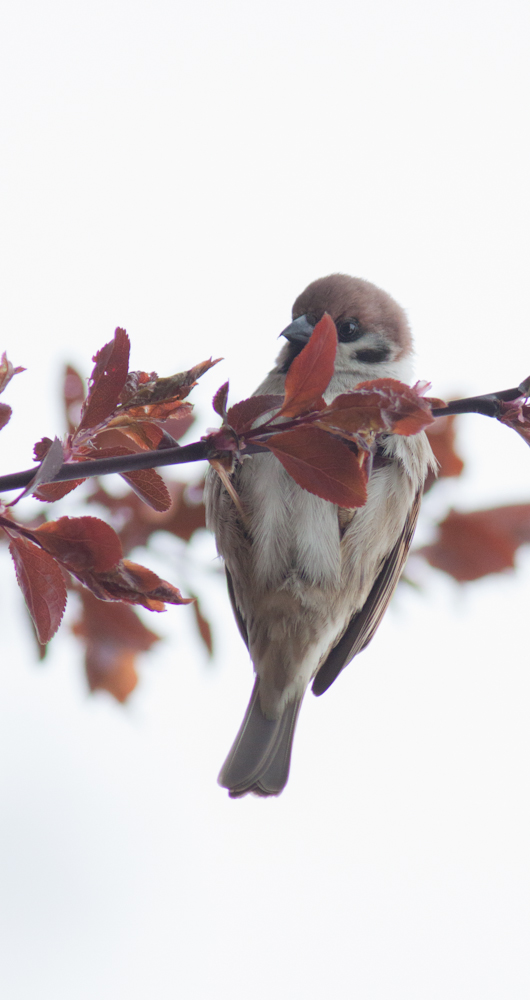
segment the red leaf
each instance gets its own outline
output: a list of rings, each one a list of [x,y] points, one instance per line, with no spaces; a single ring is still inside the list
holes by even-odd
[[[226,406],[229,387],[228,380],[218,389],[213,398],[212,405],[215,412],[224,420],[226,413]]]
[[[530,504],[521,504],[464,513],[452,510],[439,526],[439,535],[434,544],[419,549],[418,553],[424,556],[431,565],[444,571],[460,582],[469,581],[513,567],[515,555],[519,545],[530,543]]]
[[[35,459],[39,462],[42,462],[49,450],[53,443],[52,438],[44,437],[34,444],[34,448],[33,451]]]
[[[152,387],[159,377],[156,372],[147,373],[142,371],[129,371],[126,381],[120,396],[120,404],[127,404],[136,394],[142,386],[149,385]]]
[[[454,423],[456,418],[453,414],[449,416],[437,418],[426,430],[434,455],[439,465],[437,473],[429,472],[424,488],[424,493],[433,485],[437,478],[454,477],[460,476],[465,464],[455,450],[455,430]]]
[[[169,519],[163,523],[163,528],[188,542],[196,530],[206,527],[203,493],[204,482],[196,486],[189,486],[185,483],[175,482],[170,485],[173,503]]]
[[[429,403],[418,390],[394,379],[384,378],[385,379],[371,380],[359,384],[354,391],[363,393],[370,401],[370,405],[378,399],[380,409],[388,421],[393,433],[400,435],[407,436],[415,434],[434,422]]]
[[[238,434],[242,434],[250,429],[256,420],[265,413],[281,408],[284,398],[282,395],[256,395],[237,403],[229,409],[226,415],[226,421]]]
[[[335,398],[328,408],[321,411],[315,424],[325,430],[332,431],[353,439],[360,434],[366,437],[372,436],[384,430],[390,430],[391,424],[381,407],[383,402],[381,395],[374,393],[352,391]]]
[[[171,482],[169,486],[172,502],[171,510],[164,514],[156,513],[149,508],[132,492],[120,497],[111,496],[100,486],[89,498],[90,502],[100,503],[111,511],[122,525],[118,533],[126,553],[135,547],[146,543],[153,532],[160,530],[165,530],[189,542],[195,531],[205,527],[205,510],[203,500],[203,484],[189,486],[183,482]]]
[[[137,425],[140,421],[151,420],[165,421],[172,417],[189,414],[193,405],[180,399],[167,399],[165,400],[143,405],[137,405],[120,408],[116,415],[112,417],[107,426],[111,428],[118,427],[125,429],[130,425]]]
[[[135,664],[137,653],[149,650],[160,638],[155,633],[145,627],[132,607],[126,604],[101,602],[89,591],[80,589],[79,593],[82,603],[82,616],[74,626],[73,632],[86,643],[86,656],[85,663],[88,682],[91,690],[100,689],[108,690],[118,701],[124,702],[137,683]]]
[[[500,421],[513,429],[530,445],[530,407],[526,401],[526,397],[519,397],[519,399],[509,402],[501,403],[501,413],[498,418]]]
[[[211,628],[208,622],[201,612],[199,600],[194,594],[193,596],[194,600],[193,609],[200,636],[207,650],[210,657],[213,655],[213,646]]]
[[[53,558],[32,542],[21,536],[11,537],[9,549],[15,565],[17,580],[22,591],[30,614],[34,623],[38,639],[41,644],[47,643],[57,631],[65,609],[67,597],[65,582],[60,568]]]
[[[168,510],[171,505],[171,498],[163,479],[154,469],[143,469],[121,474],[122,478],[127,481],[136,494],[146,503],[154,509],[160,512]],[[118,445],[113,447],[99,448],[93,453],[96,458],[105,458],[138,453],[133,449]],[[98,440],[110,435],[103,434],[98,436]],[[118,431],[115,436],[118,437]]]
[[[26,488],[22,496],[33,493],[40,485],[51,483],[64,462],[64,454],[62,442],[56,437],[46,450],[43,460],[37,469],[33,478]]]
[[[130,342],[125,330],[117,328],[113,340],[106,344],[94,357],[95,365],[91,377],[89,393],[83,407],[79,429],[93,428],[100,424],[113,413],[118,404],[120,395],[127,379],[130,347]]]
[[[147,382],[142,382],[138,387],[137,391],[127,397],[123,408],[148,406],[157,403],[182,400],[188,396],[191,390],[196,384],[198,378],[223,359],[219,358],[214,360],[210,358],[187,371],[164,377],[158,377],[154,372]],[[144,373],[137,373],[144,376]]]
[[[344,508],[354,508],[363,506],[367,500],[366,483],[366,474],[361,464],[364,455],[361,451],[358,457],[344,444],[326,432],[315,427],[303,426],[299,428],[272,436],[265,444],[276,456],[295,481],[307,491]]]
[[[65,411],[69,432],[72,433],[77,426],[81,417],[81,411],[86,393],[85,383],[79,374],[72,366],[68,365],[65,370],[63,393]]]
[[[48,552],[59,560],[64,566],[75,574],[87,571],[104,572],[111,570],[121,560],[122,552],[120,540],[112,528],[102,520],[90,516],[78,517],[62,517],[55,521],[45,523],[34,531],[35,540]]]
[[[54,502],[60,499],[75,489],[85,481],[85,479],[80,479],[62,482],[42,484],[35,488],[26,491],[31,492],[35,499],[45,502]],[[38,461],[43,462],[54,443],[49,438],[44,437],[34,445],[34,453],[35,457]],[[83,458],[88,456],[82,455]],[[42,474],[42,466],[40,471]]]
[[[310,410],[319,409],[323,405],[321,398],[333,375],[337,345],[337,335],[334,322],[327,313],[316,325],[308,343],[292,362],[287,373],[285,381],[285,400],[281,412],[283,417],[294,417]]]
[[[32,494],[35,499],[48,503],[55,502],[74,490],[87,480],[83,479],[40,485]]]
[[[178,589],[147,568],[127,560],[123,560],[106,573],[89,573],[77,574],[79,580],[102,600],[121,601],[141,605],[152,611],[163,611],[165,602],[176,605],[191,603],[192,599],[183,598]]]
[[[164,481],[160,475],[153,469],[145,469],[122,474],[122,478],[129,483],[134,492],[146,503],[155,510],[159,512],[166,512],[171,506],[171,497]]]
[[[8,405],[4,403],[0,403],[0,429],[4,427],[9,421],[12,414],[12,408]]]

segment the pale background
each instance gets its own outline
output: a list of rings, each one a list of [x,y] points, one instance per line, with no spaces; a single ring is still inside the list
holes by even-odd
[[[63,431],[59,404],[60,364],[69,359],[88,375],[91,355],[123,324],[132,336],[132,366],[169,374],[212,355],[226,357],[195,392],[203,428],[216,422],[208,400],[228,376],[234,400],[248,394],[271,365],[294,298],[310,280],[337,269],[368,278],[392,293],[408,312],[416,336],[418,377],[431,379],[435,394],[475,393],[511,386],[529,374],[530,158],[528,109],[530,17],[526,1],[283,2],[35,2],[5,0],[0,23],[1,347],[29,370],[12,382],[4,398],[16,411],[2,438],[2,472],[26,468],[37,437]],[[144,666],[142,683],[125,710],[105,695],[87,698],[79,648],[66,629],[38,667],[7,558],[0,572],[3,652],[0,674],[0,989],[5,1000],[239,1000],[345,998],[364,1000],[522,1000],[530,995],[530,728],[529,617],[530,559],[523,552],[517,571],[461,589],[433,571],[416,569],[423,591],[402,590],[372,645],[321,700],[308,696],[302,712],[288,790],[277,800],[230,801],[215,780],[242,716],[251,686],[251,668],[229,612],[209,537],[194,544],[194,567],[184,567],[180,547],[159,544],[152,563],[179,585],[199,589],[215,626],[217,657],[210,666],[194,638],[191,611],[177,608],[148,622],[168,636]],[[434,513],[530,499],[530,452],[515,434],[481,417],[462,420],[460,446],[468,464],[465,481],[442,484],[427,502],[422,538]]]

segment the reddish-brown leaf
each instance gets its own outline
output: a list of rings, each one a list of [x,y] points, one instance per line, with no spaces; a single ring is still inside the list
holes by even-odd
[[[337,345],[337,336],[335,324],[329,315],[325,314],[315,327],[309,342],[291,363],[285,379],[285,399],[281,412],[283,417],[294,417],[311,410],[320,409],[325,405],[321,398],[333,375]]]
[[[242,434],[247,431],[250,430],[256,420],[265,413],[280,409],[282,405],[284,397],[280,395],[256,395],[239,402],[230,407],[226,415],[226,421],[238,434]]]
[[[526,397],[520,397],[519,399],[512,402],[501,403],[501,413],[498,419],[503,423],[513,429],[530,445],[530,405],[527,404]]]
[[[385,430],[390,430],[391,424],[382,407],[383,401],[380,395],[375,393],[353,391],[336,397],[330,406],[320,412],[316,425],[324,430],[331,431],[345,437],[354,439],[357,435],[361,434],[367,438]]]
[[[90,691],[101,690],[107,690],[119,703],[124,703],[138,684],[138,676],[136,668],[136,656],[134,652],[126,648],[121,648],[110,650],[102,643],[97,642],[87,643],[85,658],[85,671]],[[126,605],[114,604],[105,605],[100,600],[101,604],[110,608],[127,607]]]
[[[194,486],[189,486],[185,483],[171,483],[170,487],[173,503],[172,508],[167,520],[163,524],[164,529],[187,541],[191,538],[194,532],[206,526],[203,495],[204,483]]]
[[[125,330],[117,327],[113,340],[106,344],[94,357],[95,365],[91,377],[88,396],[83,406],[79,429],[84,429],[96,427],[112,414],[118,405],[120,395],[127,379],[130,347],[130,342]]]
[[[439,464],[437,474],[429,472],[424,488],[424,492],[431,488],[437,478],[456,477],[461,475],[465,464],[455,450],[455,428],[454,423],[457,418],[453,415],[446,417],[437,418],[434,423],[427,428],[426,432],[436,459]]]
[[[37,489],[30,490],[35,498],[44,502],[54,502],[60,499],[78,487],[86,479],[80,479],[63,482],[43,484],[39,485]],[[44,437],[34,445],[34,454],[36,459],[40,462],[44,461],[54,443],[49,437]],[[84,454],[80,458],[88,457]],[[42,466],[41,468],[41,477],[42,479]]]
[[[460,582],[473,580],[513,567],[516,552],[520,545],[530,543],[530,504],[521,504],[464,513],[452,510],[439,526],[438,537],[434,544],[418,549],[419,554],[424,556],[430,564],[446,572]]]
[[[166,512],[171,506],[171,497],[164,481],[155,469],[144,469],[122,474],[122,478],[129,483],[134,492],[146,503],[155,510],[159,512]]]
[[[81,413],[86,393],[85,382],[78,373],[71,365],[66,366],[63,389],[63,395],[66,418],[69,432],[72,433],[77,426],[81,418]]]
[[[192,425],[195,419],[191,411],[192,408],[190,404],[190,409],[187,411],[183,408],[161,423],[161,429],[168,437],[178,441],[189,429]],[[153,443],[152,447],[159,446]]]
[[[129,372],[124,386],[120,395],[120,403],[125,404],[134,397],[141,387],[147,385],[152,385],[157,381],[158,377],[156,372],[147,373],[142,371],[133,371]]]
[[[367,394],[370,399],[380,399],[380,407],[395,434],[406,436],[415,434],[434,422],[436,418],[432,416],[430,404],[420,391],[397,380],[389,378],[372,380],[361,383],[356,387],[355,393],[360,391]]]
[[[12,408],[8,405],[4,403],[0,403],[0,430],[9,422],[12,414]]]
[[[168,510],[171,505],[171,497],[161,476],[153,468],[143,470],[136,470],[121,474],[122,478],[127,481],[136,494],[146,503],[155,510],[162,512]],[[93,453],[93,457],[102,458],[108,458],[137,453],[137,450],[120,445],[116,445],[112,447],[99,448]],[[115,439],[123,439],[123,435],[114,432]],[[110,434],[102,435],[97,439],[110,438]]]
[[[121,409],[108,423],[109,428],[119,427],[124,429],[131,425],[135,425],[142,421],[150,420],[165,421],[172,417],[182,414],[190,415],[191,404],[178,399],[170,399],[143,405],[136,405]]]
[[[15,565],[17,579],[36,629],[38,639],[41,644],[47,643],[57,631],[65,609],[67,597],[65,582],[60,568],[52,556],[27,539],[19,535],[13,535],[9,544],[9,549]]]
[[[0,394],[4,391],[7,385],[14,375],[22,372],[26,370],[24,367],[19,366],[15,368],[7,358],[5,351],[0,358]]]
[[[156,513],[148,507],[132,492],[120,497],[111,496],[100,486],[89,498],[90,502],[100,503],[112,512],[122,525],[118,532],[125,554],[137,546],[146,544],[151,534],[156,531],[165,530],[185,540],[189,541],[195,531],[205,527],[205,510],[203,500],[203,483],[192,487],[182,482],[173,482],[168,485],[172,501],[171,509],[165,514]]]
[[[213,655],[213,645],[211,629],[210,625],[202,613],[200,606],[199,600],[196,595],[192,595],[194,600],[193,607],[196,622],[200,637],[206,648],[210,657]]]
[[[226,414],[226,408],[229,386],[228,380],[218,389],[213,398],[212,405],[215,412],[216,412],[223,420]]]
[[[128,398],[124,406],[143,407],[158,403],[165,403],[184,399],[204,373],[223,359],[219,358],[214,360],[210,359],[195,366],[190,370],[166,377],[158,377],[154,372],[147,382],[139,385],[137,391]]]
[[[179,379],[179,398],[183,399],[187,396],[199,378],[223,359],[221,358],[213,359],[211,358],[196,365],[188,371],[173,377],[175,380]]]
[[[98,573],[111,570],[121,560],[122,550],[120,541],[114,530],[102,520],[90,516],[78,517],[62,517],[55,521],[45,523],[34,531],[35,540],[49,553],[59,560],[64,566],[76,575],[88,570]]]
[[[165,611],[165,603],[177,605],[191,603],[192,599],[183,598],[179,590],[168,582],[161,579],[152,571],[128,560],[123,560],[107,573],[75,573],[78,579],[102,600],[121,601],[141,605],[152,611]]]
[[[74,626],[74,631],[86,644],[86,670],[90,690],[101,689],[107,690],[122,703],[135,687],[137,680],[135,661],[138,653],[149,650],[160,638],[141,622],[135,610],[129,604],[109,603],[98,600],[91,592],[80,588],[79,593],[82,604],[82,616]]]
[[[33,451],[35,459],[39,462],[42,462],[49,450],[52,445],[53,441],[48,437],[44,437],[34,444],[34,448]]]
[[[32,494],[35,499],[49,503],[54,502],[62,498],[66,495],[71,492],[87,480],[80,479],[43,485],[39,486]]]
[[[64,454],[62,442],[56,437],[49,447],[47,448],[43,459],[36,471],[32,480],[25,490],[22,496],[33,493],[40,485],[52,482],[54,477],[62,466],[64,459]]]
[[[303,426],[294,430],[274,435],[265,444],[272,451],[295,481],[306,490],[326,500],[345,508],[354,508],[363,506],[367,500],[366,483],[366,472],[362,464],[364,453],[360,451],[358,457],[344,444],[321,429],[310,426]]]

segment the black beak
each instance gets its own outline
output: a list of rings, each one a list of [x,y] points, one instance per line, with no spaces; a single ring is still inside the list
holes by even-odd
[[[283,336],[291,343],[296,345],[301,349],[309,341],[314,329],[314,324],[310,323],[305,315],[296,319],[287,327],[283,330],[279,336]]]

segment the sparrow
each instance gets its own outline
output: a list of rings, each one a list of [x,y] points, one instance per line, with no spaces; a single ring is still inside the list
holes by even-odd
[[[437,465],[424,431],[409,437],[390,434],[381,437],[368,483],[366,505],[353,509],[341,508],[299,487],[272,453],[256,454],[239,464],[231,477],[245,515],[245,523],[214,469],[208,471],[205,495],[207,524],[215,534],[218,552],[224,559],[229,596],[240,633],[249,650],[256,676],[251,698],[240,729],[217,780],[235,798],[251,792],[261,796],[279,795],[288,781],[294,729],[308,684],[317,696],[326,691],[346,665],[372,640],[401,575],[416,525],[426,474]],[[412,339],[405,312],[388,294],[366,280],[335,273],[312,282],[294,302],[291,322],[280,335],[286,339],[276,363],[254,394],[284,394],[285,377],[294,358],[307,343],[317,322],[327,312],[336,323],[338,342],[334,373],[324,396],[326,403],[364,381],[389,377],[408,383],[412,376]]]

